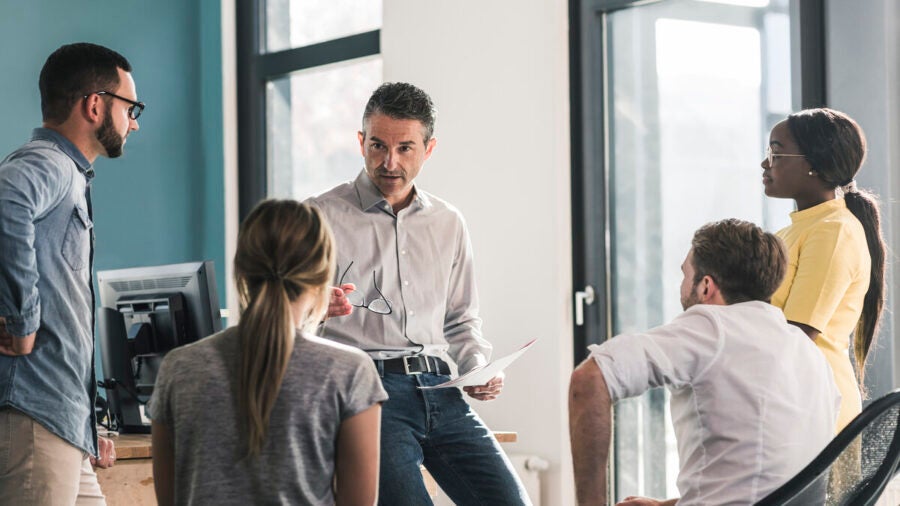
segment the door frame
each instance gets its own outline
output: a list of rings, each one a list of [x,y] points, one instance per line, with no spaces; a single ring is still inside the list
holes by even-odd
[[[602,343],[612,337],[612,323],[610,257],[612,242],[609,206],[609,164],[607,148],[609,141],[609,120],[607,115],[608,71],[607,23],[609,14],[615,11],[668,0],[569,0],[569,31],[571,179],[572,211],[573,290],[577,292],[589,286],[594,289],[595,303],[583,307],[583,324],[574,324],[573,362],[575,366],[587,357],[587,345]],[[827,106],[825,71],[825,0],[790,0],[791,24],[791,50],[793,95],[802,108]],[[573,292],[573,312],[579,311],[576,305],[581,303]]]

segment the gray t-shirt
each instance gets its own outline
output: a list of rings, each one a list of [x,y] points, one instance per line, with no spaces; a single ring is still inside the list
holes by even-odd
[[[165,424],[172,430],[175,448],[175,498],[178,505],[241,504],[325,505],[335,503],[332,489],[337,438],[341,422],[388,398],[371,358],[359,350],[307,334],[298,334],[290,362],[270,418],[266,441],[258,459],[251,463],[242,458],[245,446],[236,413],[239,342],[236,328],[230,328],[196,343],[175,349],[166,356],[159,372],[153,396],[148,404],[148,414],[157,422]]]

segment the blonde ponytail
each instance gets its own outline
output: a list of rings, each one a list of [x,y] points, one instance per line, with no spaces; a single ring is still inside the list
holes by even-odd
[[[241,302],[241,319],[237,330],[240,343],[240,362],[237,379],[238,413],[246,435],[246,456],[252,459],[260,454],[264,446],[271,413],[275,405],[292,354],[297,328],[309,328],[319,321],[327,308],[327,284],[334,272],[334,256],[332,235],[321,214],[315,208],[290,200],[268,200],[259,204],[241,225],[235,258],[235,278]],[[292,302],[305,295],[312,303],[308,312],[300,321],[293,321]]]

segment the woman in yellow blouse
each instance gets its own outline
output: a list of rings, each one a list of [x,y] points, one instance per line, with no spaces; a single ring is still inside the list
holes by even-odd
[[[837,425],[839,431],[861,411],[860,385],[863,381],[866,358],[876,335],[885,297],[885,246],[881,231],[879,207],[874,195],[856,187],[855,176],[865,159],[866,143],[864,133],[857,123],[844,113],[825,108],[804,110],[791,115],[771,130],[767,158],[762,162],[764,187],[767,197],[795,199],[797,210],[791,214],[792,224],[778,232],[789,250],[789,266],[783,283],[773,296],[772,304],[782,308],[788,320],[806,332],[824,353],[832,368],[842,399]],[[857,370],[854,376],[849,354],[851,333]]]

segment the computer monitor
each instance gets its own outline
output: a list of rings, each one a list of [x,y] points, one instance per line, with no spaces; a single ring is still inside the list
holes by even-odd
[[[99,385],[106,390],[111,425],[120,432],[148,433],[151,427],[144,413],[144,405],[150,397],[163,356],[173,348],[196,341],[221,330],[222,324],[213,261],[198,262],[102,271],[97,272],[100,303],[97,318],[104,380]]]

